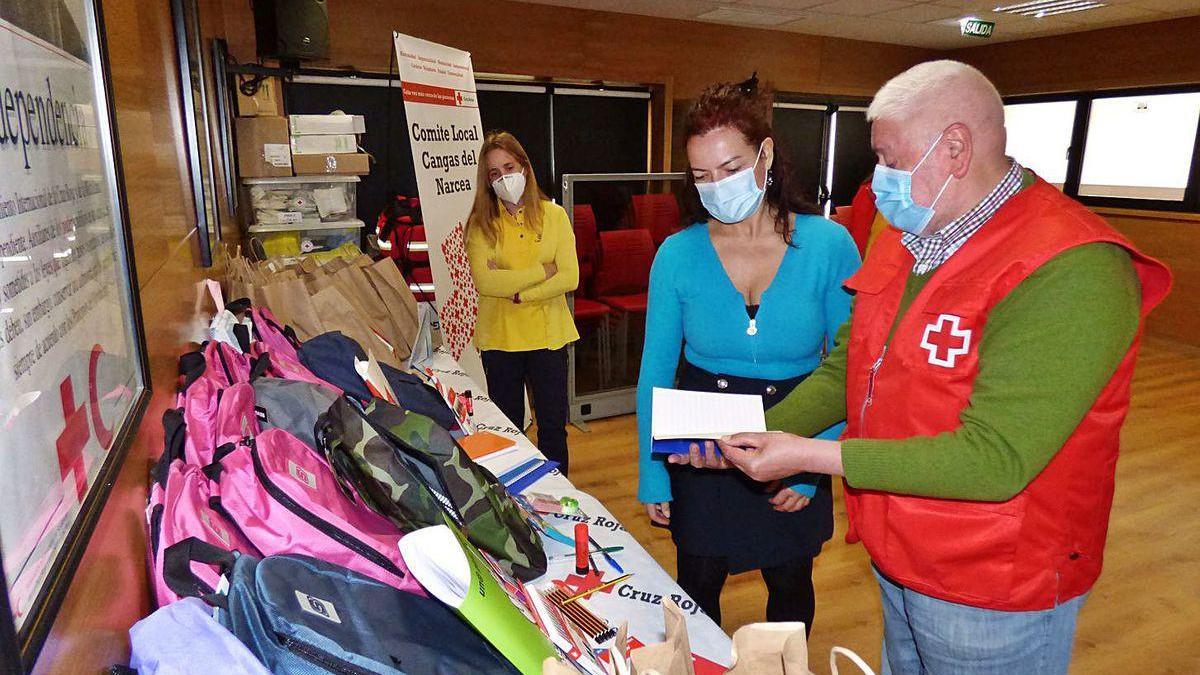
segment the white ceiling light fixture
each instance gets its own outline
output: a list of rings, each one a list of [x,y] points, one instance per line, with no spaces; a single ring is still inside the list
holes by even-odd
[[[1107,6],[1107,3],[1100,2],[1093,0],[1037,0],[1011,5],[994,7],[993,12],[1037,18],[1041,18],[1097,9]]]
[[[775,11],[754,7],[722,6],[694,17],[697,20],[724,23],[758,26],[777,26],[797,20],[802,16],[800,12]]]

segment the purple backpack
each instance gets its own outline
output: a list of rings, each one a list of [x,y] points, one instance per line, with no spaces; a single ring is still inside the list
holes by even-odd
[[[219,505],[263,555],[290,554],[308,555],[358,572],[394,587],[423,595],[424,591],[408,571],[398,547],[402,533],[390,521],[366,508],[354,492],[341,483],[320,454],[283,429],[271,428],[253,438],[244,439],[231,448],[227,446],[218,450],[216,461],[204,471],[219,484]]]

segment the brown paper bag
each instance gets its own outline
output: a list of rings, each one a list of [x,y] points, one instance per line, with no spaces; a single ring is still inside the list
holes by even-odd
[[[645,646],[632,652],[631,656],[635,672],[640,675],[648,671],[652,671],[661,675],[695,675],[684,613],[673,600],[665,599],[662,602],[666,627],[666,640],[662,643]]]
[[[313,305],[321,315],[323,324],[331,331],[338,331],[357,342],[366,351],[372,347],[372,340],[369,332],[353,307],[347,303],[339,290],[332,285],[319,291],[312,296]]]
[[[281,323],[292,327],[302,342],[327,331],[303,280],[294,278],[275,281],[262,288],[265,304]]]
[[[800,622],[754,623],[741,627],[733,634],[733,666],[726,672],[730,675],[812,675],[808,667],[807,643],[804,624]]]
[[[411,352],[412,342],[400,327],[375,288],[367,278],[362,268],[352,265],[335,272],[332,276],[335,283],[368,321],[370,326],[390,347],[389,351],[400,361],[406,360]]]
[[[404,369],[403,361],[395,357],[384,340],[374,334],[366,320],[353,304],[348,301],[337,285],[330,285],[316,293],[312,298],[314,306],[321,315],[323,323],[327,330],[338,330],[359,344],[365,352],[376,355],[378,361],[398,369]]]
[[[416,300],[396,265],[392,260],[385,258],[364,269],[367,278],[382,299],[393,322],[400,334],[409,354],[404,354],[404,358],[408,358],[415,343],[419,326],[419,316]]]

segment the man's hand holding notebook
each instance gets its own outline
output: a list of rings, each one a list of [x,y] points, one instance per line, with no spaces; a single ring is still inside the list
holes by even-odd
[[[687,391],[654,387],[652,403],[652,453],[663,455],[689,454],[692,445],[704,447],[706,441],[713,441],[737,433],[766,431],[765,415],[761,396]],[[719,453],[715,445],[711,444],[712,452]]]

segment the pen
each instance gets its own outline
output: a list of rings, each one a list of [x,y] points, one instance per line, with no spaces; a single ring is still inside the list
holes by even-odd
[[[598,550],[609,565],[614,568],[615,571],[619,573],[624,573],[624,570],[609,553],[606,549],[602,548],[596,540],[589,536],[589,542]]]
[[[588,553],[599,553],[603,555],[605,554],[618,552],[623,550],[624,546],[614,546],[610,547],[595,549],[591,549]],[[573,560],[575,557],[574,551],[570,553],[548,556],[548,561],[555,562],[553,561]]]

